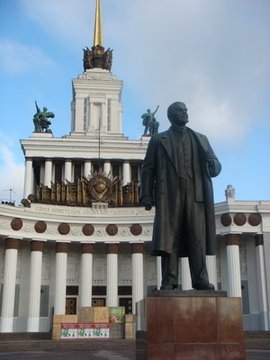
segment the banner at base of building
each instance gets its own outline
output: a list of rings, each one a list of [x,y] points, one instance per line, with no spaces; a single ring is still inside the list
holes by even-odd
[[[95,339],[110,338],[110,330],[109,323],[61,323],[60,338],[61,339]]]

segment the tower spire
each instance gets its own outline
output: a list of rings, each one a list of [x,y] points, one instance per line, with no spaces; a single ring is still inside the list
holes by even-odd
[[[100,0],[96,0],[96,4],[95,17],[94,31],[93,46],[103,46],[103,31],[102,26],[101,9]]]
[[[95,20],[94,27],[94,34],[93,45],[90,50],[87,46],[85,50],[83,48],[84,54],[83,62],[84,66],[84,71],[91,69],[97,68],[101,68],[105,70],[111,70],[112,60],[112,51],[110,48],[105,51],[105,49],[103,46],[103,35],[102,31],[101,10],[101,0],[96,0]]]

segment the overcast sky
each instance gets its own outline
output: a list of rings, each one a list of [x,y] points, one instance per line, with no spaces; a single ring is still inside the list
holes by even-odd
[[[102,10],[105,48],[113,48],[113,74],[125,82],[122,95],[124,133],[132,139],[139,139],[143,131],[141,116],[148,107],[153,110],[160,105],[156,118],[160,123],[160,131],[167,129],[169,125],[166,115],[167,105],[178,100],[185,102],[189,112],[190,127],[207,135],[223,166],[223,172],[214,180],[215,202],[225,201],[224,190],[229,183],[236,188],[236,200],[270,200],[270,163],[269,158],[270,108],[270,48],[269,44],[270,26],[270,0],[102,0]],[[24,159],[18,140],[28,138],[34,129],[32,121],[36,99],[40,107],[45,106],[56,115],[53,121],[52,129],[55,137],[62,137],[70,132],[70,122],[71,80],[83,72],[82,59],[82,48],[92,47],[95,0],[0,0],[0,103],[1,107],[0,140],[0,199],[10,198],[8,189],[13,189],[12,198],[21,201],[24,172]]]

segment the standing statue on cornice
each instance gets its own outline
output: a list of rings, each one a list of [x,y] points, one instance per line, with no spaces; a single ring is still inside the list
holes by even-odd
[[[146,135],[149,133],[150,136],[156,135],[158,132],[159,124],[160,123],[156,120],[155,115],[159,108],[159,104],[154,112],[153,111],[152,113],[150,109],[147,109],[147,112],[142,115],[143,122],[142,123],[144,127],[145,125],[144,134],[142,135]]]
[[[38,106],[36,101],[35,100],[36,109],[36,113],[33,118],[33,122],[35,126],[35,132],[43,132],[50,133],[52,132],[50,128],[49,130],[49,126],[51,125],[51,121],[48,120],[48,118],[53,118],[55,117],[54,113],[50,112],[48,112],[46,107],[43,107],[43,108],[42,112],[41,110]]]

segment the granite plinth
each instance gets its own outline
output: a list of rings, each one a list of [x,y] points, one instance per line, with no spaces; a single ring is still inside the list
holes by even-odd
[[[145,359],[150,360],[162,360],[166,359],[175,360],[199,360],[203,359],[212,360],[245,360],[245,353],[242,314],[242,305],[241,298],[230,298],[223,296],[217,292],[211,291],[208,295],[195,291],[196,295],[191,295],[165,296],[163,290],[161,295],[156,294],[152,294],[145,299],[146,329],[146,354]]]
[[[176,289],[174,290],[153,290],[151,294],[148,295],[148,297],[224,297],[228,296],[226,291],[206,290],[200,290],[200,291],[192,289],[190,290],[184,290],[186,291]]]

